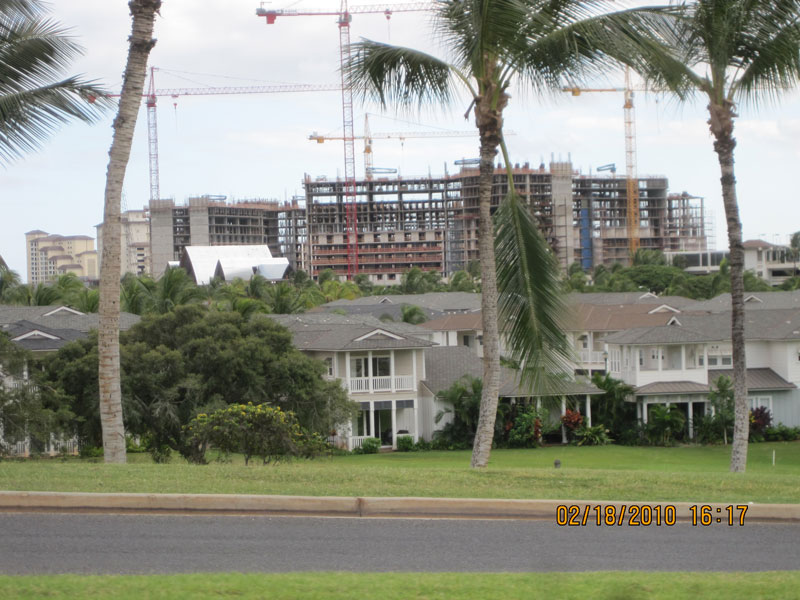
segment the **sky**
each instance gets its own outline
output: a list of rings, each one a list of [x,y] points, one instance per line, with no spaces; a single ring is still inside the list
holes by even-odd
[[[344,174],[342,141],[313,142],[306,139],[313,132],[335,136],[342,134],[341,95],[337,92],[162,97],[158,101],[158,123],[161,197],[182,202],[190,196],[205,194],[226,195],[229,200],[259,198],[284,200],[303,193],[303,175],[333,177]],[[150,55],[158,89],[274,85],[285,83],[338,84],[339,34],[334,16],[279,17],[273,26],[256,16],[257,0],[165,0],[155,27],[156,45]],[[96,235],[95,225],[102,221],[103,197],[113,114],[93,125],[75,124],[64,127],[38,151],[0,169],[0,256],[26,279],[24,232],[36,229],[65,235]],[[789,234],[800,229],[799,187],[793,184],[800,157],[800,93],[791,92],[776,105],[740,106],[735,132],[738,194],[745,239],[760,238],[773,243],[787,243]],[[616,163],[619,174],[626,168],[622,93],[553,94],[543,98],[526,90],[514,90],[504,119],[511,161],[520,163],[572,158],[573,167],[587,174],[601,164]],[[713,216],[712,245],[727,247],[717,161],[708,129],[705,103],[678,104],[667,96],[638,93],[635,98],[639,176],[667,175],[671,192],[686,192],[705,198],[707,211]],[[68,70],[94,80],[114,92],[119,92],[126,59],[130,20],[126,0],[54,0],[51,14],[79,40],[86,53]],[[396,168],[403,177],[456,172],[455,160],[478,156],[478,137],[374,140],[374,167]],[[448,109],[428,108],[418,114],[355,103],[356,136],[363,131],[364,114],[369,113],[371,132],[432,131],[472,132],[475,122],[463,119],[469,100],[457,99]],[[444,55],[431,32],[427,12],[395,13],[389,21],[381,14],[355,14],[351,26],[352,41],[364,37]],[[146,111],[141,107],[124,187],[125,208],[142,208],[149,200],[149,180]],[[274,0],[267,8],[338,9],[340,0]],[[621,87],[623,78],[612,76],[606,81],[589,82],[591,87]],[[356,175],[363,175],[362,144],[356,140]],[[377,4],[364,0],[350,4]]]

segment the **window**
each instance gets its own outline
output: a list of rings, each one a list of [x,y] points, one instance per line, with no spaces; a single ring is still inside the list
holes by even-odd
[[[327,367],[327,375],[331,377],[333,377],[334,373],[333,366],[333,361],[332,357],[325,357],[324,361]]]
[[[708,359],[708,366],[710,367],[719,365],[718,364],[718,357],[714,356],[709,356]]]
[[[773,409],[771,396],[749,396],[751,411],[761,406],[765,407],[772,413]]]
[[[377,377],[391,376],[391,364],[389,356],[373,356],[372,361],[372,376]]]
[[[463,345],[467,347],[470,347],[470,336],[466,335],[464,335],[463,338]]]
[[[368,377],[368,361],[367,357],[355,357],[351,358],[350,371],[350,377],[355,378]]]
[[[732,364],[732,357],[730,356],[725,356],[721,357],[721,364],[725,366],[731,366]]]

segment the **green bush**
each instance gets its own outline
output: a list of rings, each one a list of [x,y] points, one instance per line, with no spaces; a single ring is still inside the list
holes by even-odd
[[[764,436],[767,441],[794,441],[800,439],[800,427],[789,427],[781,423],[774,427],[769,427],[765,429]]]
[[[102,447],[97,447],[89,445],[81,445],[79,449],[79,457],[86,459],[102,458],[104,455],[104,451]]]
[[[397,437],[397,451],[404,452],[409,452],[415,450],[415,446],[414,441],[412,436],[408,435],[403,435]]]
[[[510,431],[508,437],[508,446],[514,448],[534,448],[540,445],[542,437],[542,419],[532,407],[526,411],[518,414]]]
[[[242,453],[247,465],[252,457],[260,457],[263,464],[291,456],[315,456],[323,446],[320,436],[311,435],[302,430],[292,412],[284,412],[280,408],[262,404],[256,405],[249,404],[234,404],[209,414],[200,413],[186,426],[185,437],[188,445],[181,452],[190,462],[205,463],[205,451],[210,445],[217,449],[226,457],[232,453]]]
[[[420,451],[428,451],[432,449],[431,442],[424,440],[420,438],[415,445],[415,450]]]
[[[573,433],[573,442],[579,446],[592,446],[607,445],[613,441],[609,436],[609,432],[604,425],[600,424],[591,427],[583,426],[577,429]]]
[[[367,438],[362,441],[361,447],[357,449],[357,453],[362,454],[376,454],[380,451],[381,442],[379,438]]]

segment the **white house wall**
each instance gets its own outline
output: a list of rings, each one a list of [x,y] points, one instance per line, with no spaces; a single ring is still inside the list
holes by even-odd
[[[793,427],[800,426],[800,390],[796,389],[795,390],[781,391],[769,393],[758,393],[754,392],[749,395],[758,396],[772,396],[772,409],[773,425],[782,424]]]

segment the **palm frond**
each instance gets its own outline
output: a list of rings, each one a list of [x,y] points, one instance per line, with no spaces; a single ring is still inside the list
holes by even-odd
[[[113,103],[102,90],[92,83],[76,77],[63,78],[63,73],[70,62],[82,53],[82,48],[55,22],[42,18],[44,4],[37,2],[24,2],[20,0],[0,0],[0,164],[38,147],[42,141],[64,124],[74,119],[92,123]]]
[[[351,46],[351,60],[345,67],[345,75],[350,79],[354,93],[358,97],[375,101],[384,107],[388,104],[410,108],[420,108],[427,105],[447,105],[452,97],[453,89],[453,66],[428,54],[412,49],[384,44],[368,40],[364,40]]]
[[[564,374],[570,373],[570,350],[563,332],[565,304],[561,294],[560,271],[556,260],[527,208],[519,197],[510,194],[502,203],[495,215],[495,244],[499,300],[498,305],[499,319],[504,325],[502,333],[512,357],[520,363],[520,383],[539,393],[558,392],[558,385]]]

